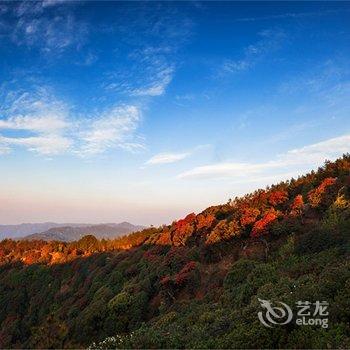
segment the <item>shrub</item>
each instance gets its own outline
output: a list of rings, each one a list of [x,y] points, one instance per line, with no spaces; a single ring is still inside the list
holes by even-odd
[[[248,276],[254,269],[257,265],[258,264],[254,261],[241,259],[234,264],[231,269],[226,276],[225,280],[224,281],[224,288],[229,290],[244,282]]]
[[[295,251],[298,255],[316,253],[330,248],[334,246],[334,241],[331,235],[327,232],[323,231],[319,229],[314,229],[314,230],[301,236],[298,240],[296,246]]]

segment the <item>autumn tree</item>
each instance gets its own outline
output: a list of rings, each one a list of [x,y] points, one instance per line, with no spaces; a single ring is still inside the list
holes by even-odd
[[[235,236],[239,235],[240,231],[240,227],[237,221],[233,220],[230,222],[225,221],[227,220],[221,220],[210,233],[207,237],[206,242],[206,244],[210,244],[217,243],[221,241],[225,241],[230,239]]]
[[[330,187],[336,183],[336,178],[332,178],[330,177],[325,179],[324,179],[318,187],[308,193],[308,198],[309,202],[313,208],[318,207],[321,203],[323,199],[327,196],[327,192],[329,188]]]
[[[205,215],[203,214],[199,214],[197,217],[197,225],[196,223],[197,230],[206,229],[210,229],[216,220],[214,215],[212,214]]]
[[[275,206],[283,203],[287,201],[288,199],[288,193],[285,191],[280,190],[276,190],[276,191],[271,192],[269,196],[269,203],[273,206]]]
[[[99,242],[97,238],[95,236],[91,235],[87,235],[83,237],[77,242],[78,249],[79,248],[85,250],[83,251],[91,252],[96,251],[98,248]]]
[[[245,226],[253,224],[255,222],[257,218],[260,214],[260,210],[256,208],[252,207],[248,207],[248,208],[243,209],[240,219],[240,222],[242,226]]]
[[[195,229],[194,225],[195,225],[196,214],[192,213],[188,215],[185,218],[180,220],[175,223],[175,231],[172,239],[175,246],[185,245],[189,237],[194,233]]]
[[[290,207],[290,214],[293,216],[299,216],[301,215],[304,208],[304,203],[302,195],[298,194],[294,199]]]
[[[256,221],[254,225],[251,233],[251,237],[258,237],[267,233],[268,233],[268,229],[270,224],[276,220],[278,216],[275,210],[271,209],[266,213],[264,215],[260,220]]]

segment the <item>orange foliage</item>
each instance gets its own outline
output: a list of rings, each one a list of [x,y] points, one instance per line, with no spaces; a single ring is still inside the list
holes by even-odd
[[[249,207],[244,209],[242,214],[240,220],[241,225],[244,226],[251,224],[253,224],[256,220],[260,213],[260,211],[256,208],[251,208]]]
[[[229,240],[233,237],[239,234],[240,230],[240,228],[237,222],[238,221],[233,220],[229,223],[225,220],[221,220],[210,233],[207,237],[206,242],[204,243],[209,244],[217,243],[222,241]]]
[[[26,252],[24,256],[22,258],[23,263],[29,265],[36,263],[40,258],[40,252],[36,251],[28,251],[30,252]]]
[[[177,246],[181,245],[185,245],[188,238],[193,234],[194,230],[194,224],[196,219],[196,215],[193,213],[191,213],[184,218],[176,222],[175,227],[175,233],[172,240],[174,245]]]
[[[299,194],[294,198],[293,203],[292,203],[290,208],[291,210],[291,214],[294,215],[300,215],[304,207],[304,203],[302,195]]]
[[[320,204],[325,193],[328,187],[333,186],[336,182],[336,178],[332,178],[331,177],[324,179],[320,185],[315,189],[309,192],[308,195],[308,199],[312,207],[316,207]]]
[[[181,231],[185,226],[194,222],[196,218],[196,215],[194,213],[190,213],[192,214],[189,214],[183,219],[178,220],[176,223],[176,230],[177,230]]]
[[[197,229],[207,228],[210,229],[213,224],[215,220],[215,216],[211,214],[204,216],[206,215],[199,214],[197,217]]]
[[[262,219],[258,220],[254,225],[251,233],[251,237],[258,237],[266,233],[269,225],[270,224],[277,219],[277,215],[275,211],[271,210],[265,214]]]
[[[284,203],[287,199],[288,201],[288,194],[286,191],[282,191],[278,190],[271,193],[269,197],[269,203],[273,206],[275,206],[279,204]]]
[[[156,243],[160,245],[170,245],[172,244],[171,235],[169,231],[167,231],[165,232],[160,234],[158,239]]]
[[[324,191],[326,187],[333,185],[336,181],[336,178],[332,178],[331,177],[324,179],[321,184],[320,184],[318,188],[320,191]]]

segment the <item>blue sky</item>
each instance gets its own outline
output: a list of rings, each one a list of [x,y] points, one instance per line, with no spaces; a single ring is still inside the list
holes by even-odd
[[[0,2],[0,144],[1,198],[0,223],[56,221],[61,222],[116,222],[125,220],[142,224],[163,224],[193,211],[197,212],[210,205],[222,203],[235,196],[302,173],[321,165],[324,159],[333,159],[350,150],[350,26],[350,2],[72,2],[53,0],[37,2]]]

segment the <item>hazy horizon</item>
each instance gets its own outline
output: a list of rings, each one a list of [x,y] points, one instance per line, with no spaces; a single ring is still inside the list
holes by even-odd
[[[66,222],[42,221],[40,222],[30,222],[10,223],[11,224],[4,223],[0,223],[1,226],[13,226],[20,225],[43,224],[49,224],[70,225],[101,225],[118,224],[127,223],[134,224],[132,223],[127,221],[117,222],[95,222],[97,223],[89,222]],[[135,223],[134,225],[142,226],[142,224]]]

